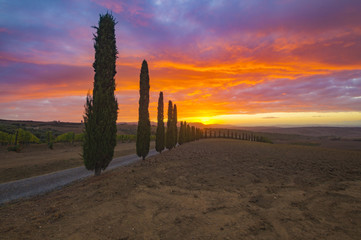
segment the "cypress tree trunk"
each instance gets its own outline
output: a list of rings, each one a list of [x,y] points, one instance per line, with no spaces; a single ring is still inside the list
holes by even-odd
[[[116,47],[115,32],[114,28],[116,23],[114,17],[108,13],[104,15],[100,15],[99,23],[99,27],[93,27],[98,30],[94,37],[95,59],[93,66],[95,74],[94,79],[93,97],[88,94],[85,106],[83,156],[85,167],[89,170],[94,170],[96,175],[100,174],[101,170],[105,170],[113,158],[114,152],[114,148],[116,144],[116,125],[118,106],[114,93],[115,89],[116,59],[117,51]]]
[[[173,147],[176,147],[176,145],[178,141],[178,137],[177,120],[177,108],[176,104],[174,104],[173,111],[173,116],[172,120],[173,128]]]
[[[168,119],[167,124],[166,141],[166,148],[170,150],[171,149],[173,148],[173,133],[174,135],[173,128],[173,108],[172,101],[169,101],[168,104]]]
[[[150,90],[149,81],[149,77],[147,61],[143,60],[140,76],[140,87],[139,110],[139,118],[137,132],[136,149],[137,155],[143,159],[148,155],[150,146],[150,124],[148,106],[149,108],[149,88]]]
[[[155,147],[157,152],[161,153],[164,149],[165,145],[164,143],[165,139],[164,122],[164,113],[163,94],[164,93],[160,92],[158,102],[158,112],[157,121],[156,140],[156,145]]]

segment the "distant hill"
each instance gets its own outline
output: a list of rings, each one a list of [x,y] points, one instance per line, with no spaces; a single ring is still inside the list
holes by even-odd
[[[196,122],[194,123],[188,123],[192,126],[200,128],[227,129],[233,129],[268,133],[289,134],[293,134],[306,136],[319,137],[326,136],[348,138],[361,138],[361,127],[304,127],[245,127],[229,125],[215,124],[206,125],[202,123]],[[6,120],[0,119],[0,131],[11,133],[14,133],[17,128],[22,128],[30,131],[35,134],[41,132],[52,130],[54,134],[57,135],[67,132],[81,133],[83,130],[83,123],[52,121],[47,122],[26,120]],[[136,134],[137,128],[137,122],[123,122],[121,123],[117,123],[118,134]],[[151,128],[152,134],[155,134],[157,123],[151,122],[152,127]]]
[[[0,119],[0,131],[11,133],[14,133],[18,128],[22,128],[27,130],[31,132],[36,135],[40,135],[47,131],[53,131],[54,136],[64,133],[68,132],[81,133],[83,132],[83,123],[66,122],[54,121],[44,122],[40,121],[22,120],[6,120]],[[117,134],[128,134],[135,135],[137,131],[137,123],[117,123]],[[152,127],[151,128],[152,134],[155,134],[156,128],[156,124],[152,123]]]
[[[253,131],[273,133],[288,134],[294,134],[308,136],[316,137],[327,136],[335,137],[350,138],[361,138],[361,127],[289,127],[285,128],[271,127],[261,127],[257,128],[248,128]]]
[[[260,126],[256,127],[246,127],[229,125],[215,124],[206,125],[202,123],[190,123],[191,126],[195,126],[199,128],[225,129],[230,129],[243,130],[257,132],[273,133],[286,134],[293,134],[306,136],[319,137],[327,136],[328,137],[357,138],[361,138],[361,127],[324,127],[320,126],[304,127],[264,127]]]

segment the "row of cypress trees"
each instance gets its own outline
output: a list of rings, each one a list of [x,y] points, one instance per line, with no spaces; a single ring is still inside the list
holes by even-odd
[[[99,17],[98,27],[93,27],[97,30],[94,39],[95,59],[93,66],[95,74],[93,90],[92,94],[88,94],[86,99],[84,119],[84,134],[83,151],[82,155],[85,167],[89,170],[94,170],[95,175],[99,175],[109,164],[113,158],[116,141],[116,123],[118,112],[118,104],[114,94],[115,88],[116,61],[118,52],[116,47],[115,28],[116,23],[112,14],[107,13]],[[136,144],[136,154],[144,159],[148,155],[150,146],[150,135],[151,127],[149,117],[149,89],[150,91],[148,65],[145,59],[142,63],[140,75],[139,120],[138,120]],[[158,122],[156,140],[156,151],[161,152],[164,148],[171,149],[177,145],[178,140],[177,117],[177,106],[170,101],[168,104],[168,118],[166,134],[164,124],[164,116],[163,93],[160,91],[158,103]],[[186,136],[182,126],[181,136],[182,143],[194,139],[193,134],[196,130],[187,126],[186,129],[188,130]],[[51,145],[52,148],[52,140],[47,140]],[[52,139],[49,134],[48,138]]]
[[[114,94],[115,88],[116,61],[118,52],[116,47],[115,28],[116,23],[114,17],[109,12],[99,17],[98,27],[93,27],[97,30],[94,39],[95,59],[93,66],[95,74],[93,90],[92,94],[88,94],[86,99],[84,119],[84,134],[83,151],[82,155],[85,167],[89,170],[94,170],[95,175],[99,175],[109,164],[113,158],[116,141],[116,123],[118,112],[118,104]],[[150,144],[150,138],[149,101],[149,74],[147,61],[143,60],[141,69],[140,78],[139,118],[137,128],[136,151],[137,155],[145,159],[149,152]],[[172,149],[177,145],[178,140],[177,117],[177,106],[170,101],[168,104],[168,118],[166,134],[165,135],[164,119],[163,92],[159,94],[158,109],[158,123],[156,141],[156,150],[160,152],[165,148]],[[182,143],[195,138],[190,136],[195,136],[196,130],[186,124],[187,133],[185,138],[184,130],[181,131],[182,139]],[[52,146],[52,141],[48,141]]]
[[[109,164],[113,158],[116,141],[116,123],[118,112],[118,104],[114,94],[115,89],[116,60],[118,51],[116,47],[115,28],[116,23],[114,18],[111,14],[107,13],[100,16],[98,27],[93,27],[97,30],[94,36],[95,60],[93,64],[94,72],[94,85],[92,95],[89,93],[86,99],[84,121],[84,129],[83,156],[85,167],[89,170],[94,170],[95,175],[99,175]],[[156,137],[156,150],[161,153],[165,148],[170,149],[176,147],[177,143],[181,144],[208,136],[202,130],[181,121],[179,135],[177,125],[177,106],[170,101],[168,103],[168,119],[166,132],[164,125],[164,114],[163,93],[160,91],[158,103],[158,123]],[[149,89],[150,91],[148,64],[144,59],[141,66],[140,79],[139,118],[138,123],[136,145],[136,151],[138,156],[144,159],[148,155],[150,146],[150,138],[149,101]],[[51,145],[52,148],[52,141],[48,140]]]
[[[180,123],[179,138],[179,143],[181,146],[184,142],[185,143],[193,141],[198,140],[201,138],[203,138],[203,131],[200,129],[193,126],[191,126],[184,121]]]

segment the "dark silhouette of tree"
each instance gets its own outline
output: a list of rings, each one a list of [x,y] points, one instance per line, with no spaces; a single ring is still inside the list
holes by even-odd
[[[116,123],[118,111],[118,105],[114,94],[115,88],[116,61],[117,55],[115,32],[115,19],[111,14],[107,13],[104,15],[100,15],[99,23],[99,27],[93,27],[98,31],[94,35],[95,60],[93,66],[95,74],[94,79],[93,95],[88,94],[85,106],[84,125],[84,131],[83,156],[85,167],[89,170],[94,170],[95,175],[100,175],[101,171],[107,168],[113,157],[114,153],[114,148],[116,144]]]
[[[190,142],[191,140],[191,134],[192,136],[191,132],[191,128],[189,124],[186,124],[186,136],[187,142]]]
[[[179,137],[178,142],[181,146],[184,142],[183,133],[183,121],[180,122]]]
[[[156,140],[156,145],[155,147],[157,152],[161,153],[164,150],[165,146],[165,138],[164,119],[164,109],[163,98],[163,94],[164,93],[160,92],[158,102],[158,110],[157,121]]]
[[[147,60],[143,60],[141,69],[140,78],[140,86],[139,109],[139,116],[137,132],[136,147],[136,151],[138,156],[144,160],[146,156],[147,156],[149,152],[150,142],[150,135],[151,131],[150,127],[149,112],[148,108],[149,106],[149,88],[150,90],[149,79],[148,65],[146,61]]]
[[[192,126],[191,129],[191,141],[194,141],[195,139],[196,131],[195,130],[195,126]]]
[[[53,149],[53,144],[54,140],[53,138],[52,131],[47,131],[46,134],[46,138],[47,144],[49,149]],[[18,132],[17,130],[16,135],[15,139],[16,139],[15,143],[17,144],[17,140]]]
[[[172,123],[173,127],[173,147],[176,147],[176,145],[178,141],[178,136],[177,119],[177,108],[176,104],[174,104],[173,111]]]
[[[167,124],[166,141],[166,148],[170,150],[171,149],[173,148],[174,137],[173,124],[173,106],[172,101],[169,100],[168,105],[168,119]]]

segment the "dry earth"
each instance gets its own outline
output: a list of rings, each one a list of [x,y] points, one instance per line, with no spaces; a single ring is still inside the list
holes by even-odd
[[[61,143],[56,143],[53,150],[49,149],[46,144],[32,144],[23,148],[19,153],[7,151],[5,146],[0,147],[0,183],[21,179],[53,172],[83,165],[83,161],[81,155],[82,150],[80,142],[74,145]],[[114,153],[114,157],[124,156],[135,153],[135,142],[125,143],[118,142]],[[151,148],[154,148],[154,140],[151,144]]]
[[[2,239],[344,239],[361,239],[361,151],[356,151],[304,146],[278,145],[223,139],[209,139],[186,144],[137,164],[119,169],[75,183],[60,190],[41,196],[0,206],[0,235]]]

